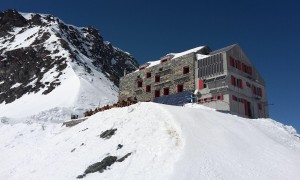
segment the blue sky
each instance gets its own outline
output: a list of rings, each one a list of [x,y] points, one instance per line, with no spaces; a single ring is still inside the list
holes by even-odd
[[[131,53],[141,63],[151,60],[155,60],[170,52],[179,52],[206,44],[213,50],[235,43],[239,43],[267,82],[267,90],[269,102],[275,105],[269,107],[272,118],[285,124],[292,125],[300,132],[300,82],[299,78],[300,64],[300,16],[299,5],[292,1],[247,1],[218,1],[214,0],[208,1],[191,0],[179,1],[175,0],[171,1],[134,1],[112,0],[108,1],[100,0],[71,1],[67,0],[36,1],[32,0],[11,0],[1,2],[0,7],[2,11],[10,8],[14,8],[22,12],[34,12],[52,14],[71,24],[78,26],[92,26],[98,29],[105,40],[112,42],[116,46]]]

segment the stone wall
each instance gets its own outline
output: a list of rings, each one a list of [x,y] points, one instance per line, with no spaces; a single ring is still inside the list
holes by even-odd
[[[172,94],[177,93],[177,84],[183,84],[183,90],[195,90],[195,84],[194,77],[195,73],[194,70],[195,62],[196,58],[194,52],[186,55],[164,62],[158,65],[134,72],[125,76],[120,79],[120,87],[119,100],[124,100],[128,98],[132,98],[136,97],[140,101],[150,101],[155,98],[154,94],[156,90],[160,90],[160,95],[163,96],[164,88],[169,88],[169,93]],[[189,73],[183,74],[183,67],[189,67]],[[151,91],[146,93],[146,88],[147,84],[151,86]],[[155,76],[160,76],[160,82],[155,82]],[[138,87],[138,81],[142,81],[142,87]],[[146,75],[147,73],[151,73],[151,77],[147,78]]]

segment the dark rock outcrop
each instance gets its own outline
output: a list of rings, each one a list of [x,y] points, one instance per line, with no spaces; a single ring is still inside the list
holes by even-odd
[[[110,139],[115,133],[117,130],[118,129],[109,129],[111,130],[107,130],[100,134],[100,138],[106,139]]]

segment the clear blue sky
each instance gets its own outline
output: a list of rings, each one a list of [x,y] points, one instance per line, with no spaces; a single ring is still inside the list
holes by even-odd
[[[118,47],[131,53],[141,63],[151,60],[155,60],[169,52],[179,52],[202,45],[208,45],[214,50],[235,43],[239,43],[267,82],[267,90],[269,101],[275,105],[270,107],[270,114],[272,118],[285,124],[292,125],[300,132],[300,75],[300,44],[300,4],[295,1],[254,1],[226,1],[222,0],[214,1],[187,0],[183,1],[160,1],[154,0],[150,1],[134,0],[87,0],[83,1],[59,0],[38,1],[34,0],[10,0],[1,2],[0,7],[2,11],[12,7],[23,12],[33,12],[53,14],[68,23],[78,26],[92,26],[98,29],[104,38]]]

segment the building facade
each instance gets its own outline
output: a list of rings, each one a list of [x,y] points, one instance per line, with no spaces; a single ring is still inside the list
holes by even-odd
[[[150,62],[140,66],[140,69],[135,72],[126,75],[120,79],[120,89],[119,100],[124,100],[130,98],[135,98],[141,101],[151,101],[162,97],[181,93],[188,90],[194,92],[195,100],[199,103],[212,108],[240,116],[250,118],[268,118],[268,104],[265,85],[265,81],[263,79],[239,45],[235,44],[215,51],[212,51],[208,46],[203,46],[180,53],[166,55],[159,60]]]

